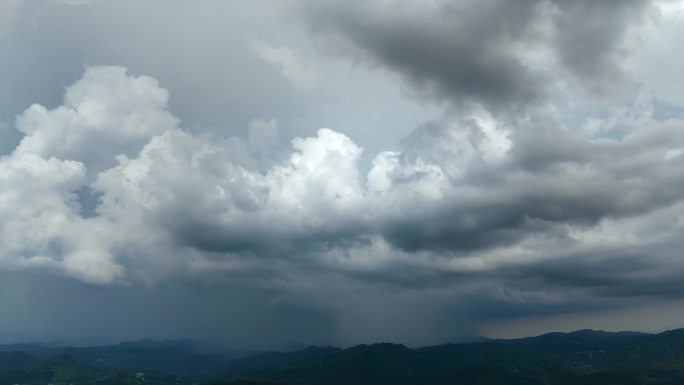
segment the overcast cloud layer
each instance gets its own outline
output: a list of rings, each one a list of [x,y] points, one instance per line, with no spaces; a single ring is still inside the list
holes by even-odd
[[[684,3],[676,1],[390,1],[265,2],[258,6],[232,2],[111,2],[95,1],[0,1],[1,154],[0,167],[0,299],[0,339],[116,340],[145,337],[217,339],[239,347],[280,348],[302,343],[345,344],[386,340],[414,344],[441,343],[486,332],[504,336],[517,333],[503,326],[511,318],[567,317],[679,300],[684,296],[682,255],[684,216],[684,85],[679,72],[684,60],[680,52]],[[684,325],[684,319],[667,321],[614,326],[645,329]],[[562,324],[572,329],[599,325],[599,316]],[[114,325],[110,314],[128,314]]]

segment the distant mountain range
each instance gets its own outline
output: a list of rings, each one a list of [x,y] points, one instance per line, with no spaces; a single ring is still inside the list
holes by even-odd
[[[657,334],[584,330],[568,333],[551,333],[535,337],[509,340],[490,340],[416,348],[387,343],[360,345],[344,349],[332,347],[312,347],[291,352],[212,352],[191,341],[142,341],[95,347],[58,347],[35,344],[0,345],[0,384],[184,384],[199,383],[215,385],[233,384],[376,385],[594,385],[684,384],[684,328]]]

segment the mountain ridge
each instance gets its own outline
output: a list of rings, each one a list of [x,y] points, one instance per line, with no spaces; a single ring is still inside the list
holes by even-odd
[[[173,340],[157,341],[146,339],[96,347],[62,347],[52,348],[28,344],[0,345],[0,385],[9,384],[60,383],[50,376],[67,379],[74,384],[98,383],[93,379],[117,379],[115,383],[148,384],[151,377],[159,384],[205,383],[210,384],[245,384],[376,385],[390,384],[417,385],[436,384],[443,385],[525,385],[652,384],[671,385],[684,383],[684,329],[673,329],[659,333],[619,332],[583,329],[578,331],[546,333],[538,336],[513,339],[488,339],[475,342],[450,343],[414,348],[396,343],[382,343],[360,344],[344,348],[329,346],[311,346],[296,351],[232,352],[228,351],[209,353],[201,350],[200,345],[188,340]],[[35,368],[37,379],[33,379],[21,368]]]

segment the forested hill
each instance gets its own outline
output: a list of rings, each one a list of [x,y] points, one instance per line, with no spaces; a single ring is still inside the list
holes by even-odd
[[[585,330],[568,333],[552,333],[540,336],[513,340],[491,340],[460,344],[449,344],[413,349],[403,345],[386,343],[356,346],[345,349],[330,347],[312,347],[294,352],[222,353],[201,351],[194,345],[186,341],[157,342],[149,341],[91,348],[65,348],[30,345],[0,346],[0,384],[176,384],[191,383],[222,384],[308,384],[381,385],[386,384],[413,385],[446,384],[453,385],[538,385],[684,384],[684,329],[657,334],[625,332],[615,333]]]

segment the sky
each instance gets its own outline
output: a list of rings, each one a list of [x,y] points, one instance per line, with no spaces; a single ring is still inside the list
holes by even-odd
[[[145,338],[203,340],[238,349],[291,349],[312,344],[345,346],[383,341],[418,346],[458,341],[481,335],[506,338],[585,328],[654,331],[684,326],[684,198],[684,0],[531,0],[527,1],[405,0],[268,0],[256,2],[211,0],[0,0],[0,342],[57,341],[73,344],[107,343]]]

